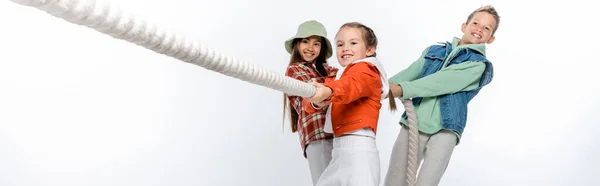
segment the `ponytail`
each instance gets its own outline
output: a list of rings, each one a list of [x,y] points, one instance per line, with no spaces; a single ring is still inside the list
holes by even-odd
[[[395,97],[392,92],[391,89],[389,89],[388,96],[389,103],[390,107],[390,109],[392,112],[397,110],[397,106],[395,101]]]

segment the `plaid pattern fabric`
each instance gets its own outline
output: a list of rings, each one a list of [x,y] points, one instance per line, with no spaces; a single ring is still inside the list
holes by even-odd
[[[311,103],[298,96],[288,96],[289,101],[299,115],[298,120],[298,132],[301,144],[301,148],[306,158],[305,148],[310,142],[323,139],[332,139],[334,134],[324,133],[324,126],[327,109],[327,107],[316,109],[312,112],[303,108],[308,107],[312,107]],[[298,62],[290,65],[287,69],[286,76],[305,82],[309,82],[314,78],[318,83],[323,83],[326,77],[319,75],[313,63]],[[329,76],[335,76],[338,70],[339,69],[323,64]]]

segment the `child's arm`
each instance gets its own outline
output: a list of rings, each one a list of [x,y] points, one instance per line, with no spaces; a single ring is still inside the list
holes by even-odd
[[[390,78],[389,77],[389,82],[396,84],[399,82],[407,81],[411,81],[417,79],[421,73],[422,70],[425,62],[424,55],[428,52],[429,48],[428,46],[422,53],[419,58],[415,61],[407,68],[394,75]]]
[[[397,97],[402,94],[402,90],[398,84],[397,86],[398,83],[406,81],[411,81],[417,79],[420,75],[425,62],[424,55],[428,52],[429,48],[428,46],[422,53],[420,57],[415,61],[407,68],[401,71],[390,78],[389,77],[390,87],[392,94],[396,97]]]
[[[314,113],[324,108],[325,107],[318,107],[324,105],[313,106],[312,103],[305,99],[299,96],[288,96],[290,102],[296,111],[304,110],[305,111],[310,114],[310,113]],[[290,65],[287,70],[286,75],[293,78],[307,83],[312,81],[309,74],[303,70],[301,66],[295,65]]]
[[[335,67],[331,66],[329,66],[326,62],[324,65],[327,73],[327,77],[335,78],[339,69]]]
[[[458,64],[451,65],[446,68],[444,68],[437,72],[428,76],[412,81],[405,81],[397,83],[400,85],[402,94],[396,95],[401,97],[401,99],[405,99],[417,97],[430,97],[454,93],[462,91],[469,91],[479,87],[479,81],[485,69],[485,63],[481,62],[469,62],[471,61]]]
[[[330,102],[334,103],[347,104],[352,102],[360,98],[369,96],[375,92],[380,92],[378,91],[373,91],[373,89],[381,89],[381,81],[379,73],[377,69],[374,65],[364,62],[353,64],[348,66],[344,74],[340,79],[335,81],[331,77],[325,80],[324,86],[329,87],[332,92]]]

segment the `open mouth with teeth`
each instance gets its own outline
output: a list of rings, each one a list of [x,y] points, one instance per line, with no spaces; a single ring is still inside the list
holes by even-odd
[[[345,59],[350,58],[353,56],[349,54],[344,54],[346,55],[342,55],[342,59]]]
[[[315,54],[313,53],[311,53],[305,52],[304,53],[307,57],[311,57]]]
[[[482,37],[482,36],[478,34],[472,33],[472,37],[473,36],[478,39],[481,39]]]

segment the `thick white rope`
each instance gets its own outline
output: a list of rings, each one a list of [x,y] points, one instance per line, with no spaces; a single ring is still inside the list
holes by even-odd
[[[307,97],[313,96],[316,90],[314,86],[286,76],[281,76],[279,73],[260,68],[256,65],[239,60],[222,54],[181,35],[176,34],[171,31],[147,22],[143,19],[136,17],[132,14],[96,0],[12,0],[13,2],[37,8],[54,16],[76,24],[92,28],[100,32],[111,36],[115,38],[128,41],[144,47],[151,50],[180,60],[186,62],[198,65],[207,69],[235,78],[274,89],[292,95]]]
[[[409,186],[416,186],[416,179],[418,167],[418,161],[419,137],[418,125],[417,118],[414,106],[411,100],[407,99],[405,100],[401,100],[403,104],[408,118],[409,128],[409,134],[408,139],[409,143],[408,150],[408,159],[406,177],[406,181]]]
[[[11,0],[22,5],[33,7],[48,13],[53,16],[60,18],[72,23],[91,28],[115,38],[128,41],[158,53],[162,54],[235,78],[297,96],[310,97],[314,95],[316,90],[312,85],[259,67],[255,65],[222,54],[181,35],[172,32],[166,29],[147,22],[141,18],[99,1],[93,0]],[[407,181],[410,186],[415,185],[418,155],[418,133],[416,115],[411,100],[402,100],[408,116],[409,126],[409,156],[407,176]]]

